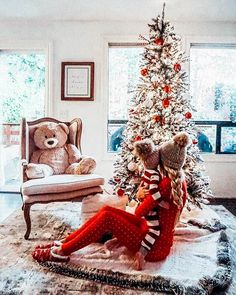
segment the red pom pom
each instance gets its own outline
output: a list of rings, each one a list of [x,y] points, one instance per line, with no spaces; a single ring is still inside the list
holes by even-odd
[[[187,119],[191,119],[192,117],[192,116],[191,112],[187,112],[185,115],[186,120]]]
[[[181,70],[181,65],[177,63],[175,64],[174,65],[174,69],[177,73],[178,72]]]
[[[148,70],[145,68],[144,70],[143,68],[140,72],[142,76],[146,76],[148,74]]]
[[[164,42],[165,41],[161,38],[157,38],[155,41],[156,46],[157,45],[161,45],[162,46]]]
[[[141,136],[139,136],[139,135],[135,137],[135,141],[140,141],[142,139]]]
[[[167,98],[163,100],[162,103],[163,107],[165,108],[169,107],[170,103],[169,98],[168,100]]]
[[[116,194],[120,197],[122,197],[124,194],[124,190],[120,188],[118,190],[117,188]]]
[[[156,115],[152,118],[156,121],[154,122],[160,122],[161,120],[161,116],[160,115]]]
[[[170,86],[166,85],[163,87],[163,91],[167,93],[171,92],[171,90]]]
[[[198,141],[195,139],[193,139],[192,142],[194,144],[198,144]]]

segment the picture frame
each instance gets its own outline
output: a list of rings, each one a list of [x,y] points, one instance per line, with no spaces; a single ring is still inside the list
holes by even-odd
[[[94,101],[94,62],[61,62],[61,100],[76,101]]]

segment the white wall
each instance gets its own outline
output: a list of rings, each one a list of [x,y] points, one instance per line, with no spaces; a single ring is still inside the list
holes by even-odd
[[[146,22],[41,22],[0,22],[0,47],[5,41],[18,40],[42,40],[51,41],[53,45],[52,76],[52,111],[51,115],[63,120],[69,120],[75,117],[81,117],[84,123],[82,147],[84,153],[92,155],[97,159],[98,165],[97,172],[101,173],[107,177],[112,176],[112,160],[105,156],[105,135],[104,128],[107,116],[105,109],[107,96],[106,95],[103,75],[104,55],[104,40],[108,36],[138,36],[132,41],[138,41],[139,34],[146,34],[148,30]],[[61,87],[60,66],[62,61],[95,61],[95,101],[91,102],[69,101],[61,101],[60,96]],[[211,162],[206,163],[207,171],[212,179],[213,192],[218,195],[228,195],[236,197],[236,182],[233,175],[236,170],[236,162],[232,163],[225,163],[221,161],[220,163]],[[236,23],[219,23],[175,23],[176,32],[184,37],[188,35],[205,36],[231,36],[235,35],[236,27]],[[236,161],[235,156],[230,159]]]

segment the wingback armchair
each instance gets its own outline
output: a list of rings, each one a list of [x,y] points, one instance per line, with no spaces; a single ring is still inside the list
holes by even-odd
[[[65,201],[69,202],[82,201],[83,197],[103,192],[102,186],[104,183],[104,178],[98,175],[94,174],[75,175],[69,174],[52,175],[47,177],[35,179],[28,179],[26,172],[27,166],[30,160],[31,155],[37,148],[35,145],[30,131],[39,124],[46,122],[65,123],[69,128],[68,143],[74,144],[81,152],[81,144],[82,122],[79,118],[75,119],[70,122],[63,122],[53,118],[47,117],[32,121],[27,121],[23,117],[21,124],[21,155],[22,179],[21,192],[23,203],[22,207],[26,224],[26,232],[23,238],[28,239],[31,231],[31,223],[30,212],[31,206],[37,203],[43,204],[53,202],[60,202]]]

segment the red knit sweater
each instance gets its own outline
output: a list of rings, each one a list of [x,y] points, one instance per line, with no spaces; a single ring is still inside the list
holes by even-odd
[[[173,239],[175,226],[175,221],[177,214],[181,213],[186,201],[187,196],[187,192],[186,185],[185,181],[183,182],[182,187],[184,193],[183,196],[183,207],[179,209],[173,202],[170,197],[171,195],[171,180],[168,178],[163,178],[159,184],[160,192],[164,200],[169,201],[170,205],[169,209],[161,208],[163,207],[158,207],[160,226],[160,235],[155,242],[150,251],[146,256],[144,260],[151,261],[158,261],[164,259],[169,254],[171,247],[173,243]],[[141,205],[137,207],[135,211],[135,215],[142,217],[146,215],[149,211],[158,206],[158,200],[154,200],[151,195],[148,195]]]

